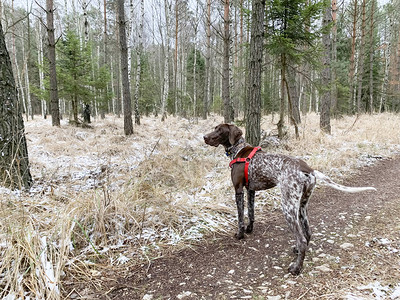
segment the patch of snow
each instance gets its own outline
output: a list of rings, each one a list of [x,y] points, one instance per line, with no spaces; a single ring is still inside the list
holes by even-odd
[[[400,299],[400,283],[398,283],[395,287],[390,296],[390,299]]]
[[[389,286],[381,286],[383,285],[379,282],[373,282],[363,286],[358,287],[359,290],[372,290],[371,296],[373,296],[375,300],[385,299],[388,294],[389,290],[390,290]]]
[[[37,266],[36,272],[38,277],[42,277],[40,276],[42,272],[43,271],[44,271],[44,275],[45,283],[46,287],[51,291],[57,293],[55,294],[59,295],[59,290],[55,276],[54,269],[52,263],[48,260],[47,255],[47,238],[48,237],[44,236],[40,238],[40,239],[42,250],[40,254],[40,258],[41,266],[44,269],[40,270]]]
[[[116,260],[118,265],[120,265],[124,264],[130,260],[130,259],[121,253],[119,253],[119,256]]]
[[[345,250],[352,248],[354,248],[354,245],[351,243],[342,243],[344,244],[340,245],[340,249],[341,248]]]

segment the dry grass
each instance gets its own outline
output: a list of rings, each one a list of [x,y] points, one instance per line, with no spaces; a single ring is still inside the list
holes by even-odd
[[[30,194],[15,193],[2,189],[0,195],[0,297],[22,298],[27,296],[56,299],[61,297],[62,283],[66,272],[78,280],[89,280],[94,282],[102,269],[154,258],[171,248],[182,247],[195,240],[201,240],[205,234],[228,231],[235,222],[235,213],[230,184],[228,164],[221,148],[209,148],[202,142],[202,136],[223,120],[219,116],[196,122],[170,117],[162,124],[158,119],[144,118],[141,126],[135,128],[135,134],[130,137],[123,136],[122,120],[110,116],[105,120],[95,122],[92,129],[82,129],[63,124],[61,128],[51,128],[51,120],[36,119],[25,123],[32,171],[35,184]],[[279,149],[274,150],[304,158],[315,168],[337,177],[348,175],[355,167],[371,162],[375,156],[389,156],[400,150],[400,116],[388,114],[370,116],[350,117],[332,121],[333,132],[330,136],[321,133],[318,128],[318,115],[306,115],[301,126],[302,136],[298,141],[289,136],[287,150]],[[263,118],[262,129],[268,132],[276,130],[271,116]],[[274,198],[273,191],[271,196],[267,202]]]

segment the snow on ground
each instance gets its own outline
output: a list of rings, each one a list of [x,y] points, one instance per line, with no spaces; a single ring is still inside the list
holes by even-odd
[[[44,120],[39,117],[32,121],[25,122],[31,168],[34,184],[29,195],[0,188],[0,199],[4,216],[0,222],[0,229],[18,227],[21,232],[31,227],[30,235],[36,237],[36,256],[41,259],[43,272],[49,275],[42,282],[50,290],[58,286],[47,278],[61,277],[63,263],[68,267],[84,262],[89,265],[89,258],[96,254],[107,257],[110,263],[118,265],[141,259],[149,259],[148,255],[156,255],[172,245],[179,246],[201,238],[213,232],[233,232],[236,225],[236,212],[227,159],[221,146],[216,148],[205,145],[202,137],[223,120],[216,115],[206,120],[192,120],[170,117],[164,122],[154,118],[142,118],[142,125],[134,127],[134,134],[129,137],[123,136],[123,119],[108,115],[105,120],[96,120],[90,129],[73,127],[63,120],[60,128],[51,127],[51,119]],[[312,115],[302,125],[303,137],[299,142],[291,138],[285,143],[289,146],[270,150],[303,158],[313,167],[338,178],[348,175],[355,168],[399,152],[400,136],[392,124],[398,122],[398,116],[384,115],[360,118],[357,124],[349,129],[354,120],[350,117],[334,122],[332,135],[324,135],[318,131],[318,116]],[[257,194],[256,209],[275,209],[279,207],[279,190],[275,189]],[[0,242],[0,258],[6,257],[11,242],[17,234],[2,234]],[[270,117],[265,117],[262,124],[264,132],[273,132],[276,128]],[[7,279],[6,261],[0,264],[0,287]],[[53,250],[52,254],[46,253],[44,243]],[[8,210],[7,205],[17,207]],[[385,127],[384,131],[377,124]]]

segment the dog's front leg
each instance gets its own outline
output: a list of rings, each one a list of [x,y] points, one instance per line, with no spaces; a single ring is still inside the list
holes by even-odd
[[[236,200],[238,215],[238,231],[236,235],[235,235],[238,240],[239,238],[239,240],[244,238],[244,233],[245,229],[244,222],[244,195],[243,190],[242,192],[236,193]]]
[[[254,207],[255,191],[253,190],[248,190],[247,194],[248,208],[248,215],[249,223],[246,228],[246,233],[252,233],[253,229],[254,217]]]

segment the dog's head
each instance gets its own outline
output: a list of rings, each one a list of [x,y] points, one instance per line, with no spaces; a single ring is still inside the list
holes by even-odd
[[[243,134],[242,130],[237,127],[237,126],[229,124],[221,124],[217,126],[216,126],[214,131],[204,136],[204,140],[206,144],[216,147],[220,145],[220,144],[227,148],[228,148],[234,145],[240,138]]]

